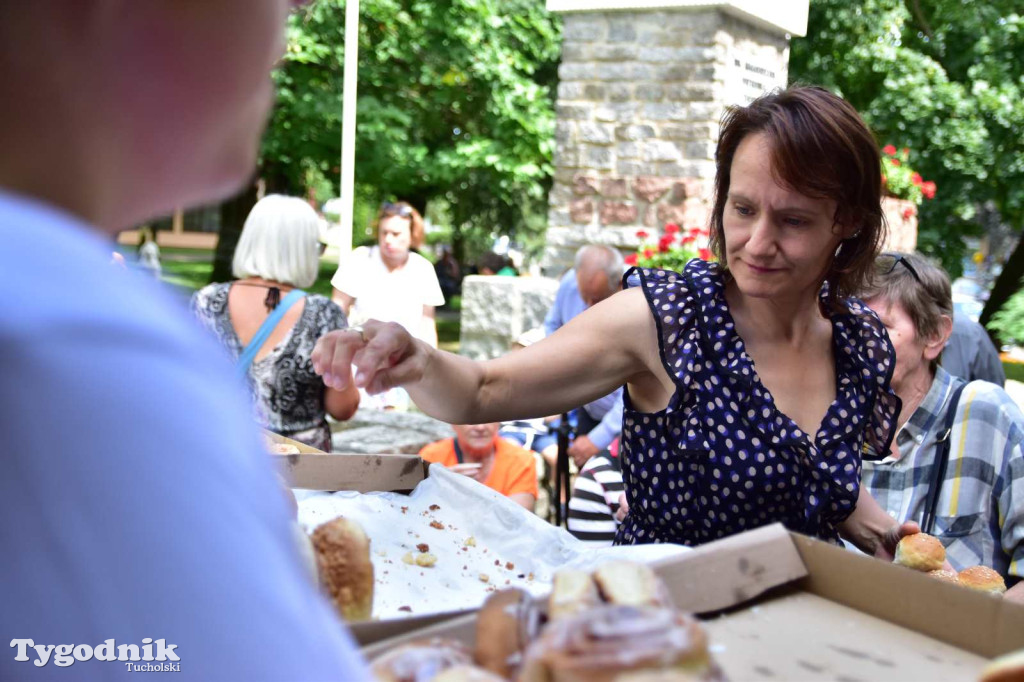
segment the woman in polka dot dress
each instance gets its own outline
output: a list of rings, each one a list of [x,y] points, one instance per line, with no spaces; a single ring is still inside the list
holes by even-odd
[[[671,542],[694,545],[777,521],[796,531],[835,542],[841,535],[868,553],[888,558],[899,537],[918,530],[915,524],[898,525],[859,487],[861,457],[888,452],[900,403],[889,387],[895,355],[876,315],[848,296],[867,278],[884,234],[879,153],[874,139],[853,107],[820,88],[798,87],[763,97],[744,107],[731,109],[723,119],[716,155],[717,170],[711,232],[716,265],[694,260],[680,273],[636,268],[627,273],[625,290],[592,307],[547,339],[523,351],[482,363],[434,350],[391,325],[369,322],[362,333],[335,332],[321,339],[314,362],[328,384],[342,389],[352,364],[356,383],[374,392],[402,384],[425,412],[451,423],[475,423],[556,413],[602,396],[623,384],[627,386],[621,452],[628,511],[617,537],[619,543]]]

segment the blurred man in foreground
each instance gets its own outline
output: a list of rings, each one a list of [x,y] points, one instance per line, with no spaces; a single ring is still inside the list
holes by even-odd
[[[0,658],[0,679],[57,677],[68,661],[49,657],[55,645],[130,645],[157,653],[155,665],[177,666],[192,679],[364,679],[368,677],[348,635],[305,574],[293,545],[285,504],[240,384],[216,343],[200,331],[181,300],[148,278],[108,265],[116,232],[179,207],[210,203],[239,189],[254,170],[258,140],[274,96],[269,71],[281,55],[289,0],[51,0],[0,3],[0,118],[0,280],[10,294],[0,326],[0,431],[4,438],[0,580],[6,592],[0,619],[0,640],[13,643],[9,655]],[[73,664],[78,679],[132,678],[131,662],[82,656]]]

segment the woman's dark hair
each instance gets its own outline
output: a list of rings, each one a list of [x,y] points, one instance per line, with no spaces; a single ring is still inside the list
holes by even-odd
[[[420,248],[425,240],[425,231],[423,219],[419,213],[411,204],[403,201],[392,203],[387,201],[381,205],[374,227],[374,239],[379,242],[379,226],[383,219],[396,216],[410,220],[410,248],[414,250]]]
[[[730,174],[735,153],[743,139],[752,134],[764,134],[770,150],[773,174],[780,185],[806,196],[837,201],[834,222],[848,234],[827,272],[829,307],[837,308],[840,299],[857,294],[869,278],[886,233],[885,219],[881,206],[881,161],[876,140],[856,110],[846,101],[822,88],[810,86],[794,86],[758,98],[745,107],[730,107],[723,117],[716,153],[716,174],[710,232],[710,246],[719,261],[726,264],[723,218],[730,187]]]

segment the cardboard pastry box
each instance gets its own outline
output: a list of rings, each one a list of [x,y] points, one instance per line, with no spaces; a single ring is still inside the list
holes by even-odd
[[[975,680],[989,659],[1024,647],[1024,608],[988,594],[976,592],[790,532],[777,524],[710,543],[682,556],[660,562],[655,568],[667,583],[677,607],[699,614],[705,622],[713,654],[730,680],[834,680],[838,682],[889,680]],[[363,647],[370,658],[405,642],[436,636],[458,639],[472,647],[475,636],[475,612]]]

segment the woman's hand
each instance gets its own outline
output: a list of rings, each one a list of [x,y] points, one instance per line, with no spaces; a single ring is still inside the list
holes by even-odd
[[[915,522],[906,522],[902,524],[895,524],[882,534],[876,546],[874,554],[875,557],[891,563],[894,559],[897,545],[902,538],[906,536],[916,534],[921,532],[920,526]]]
[[[375,394],[422,378],[427,362],[430,349],[418,342],[402,327],[395,323],[384,323],[371,320],[360,328],[356,327],[330,332],[319,339],[311,356],[314,371],[323,376],[325,385],[336,390],[344,390],[350,383],[350,375],[357,387],[365,389],[368,393]]]

